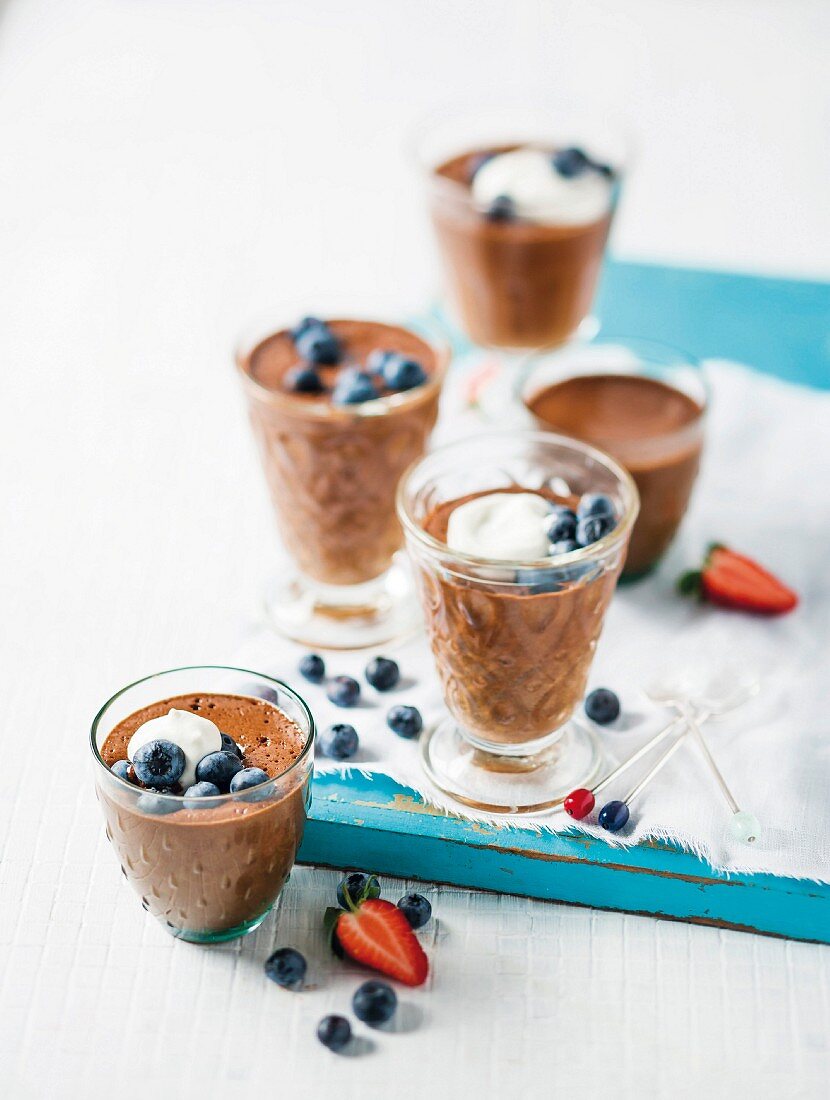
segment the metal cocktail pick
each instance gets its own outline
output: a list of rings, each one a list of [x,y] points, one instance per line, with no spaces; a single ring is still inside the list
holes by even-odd
[[[733,674],[728,671],[707,686],[694,698],[691,692],[682,690],[684,686],[665,682],[653,684],[646,693],[652,700],[678,709],[688,729],[678,740],[677,746],[683,741],[689,732],[693,735],[731,812],[729,827],[732,837],[742,843],[754,843],[760,832],[760,823],[751,812],[741,810],[716,763],[700,728],[705,718],[726,713],[745,702],[759,691],[760,679],[755,673]],[[650,781],[651,776],[647,776],[645,782]],[[724,684],[728,685],[724,694]],[[642,789],[643,782],[636,793]]]

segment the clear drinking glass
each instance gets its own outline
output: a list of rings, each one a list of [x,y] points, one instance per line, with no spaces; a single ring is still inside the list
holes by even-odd
[[[687,509],[700,465],[709,397],[708,387],[700,363],[683,351],[650,340],[604,335],[599,339],[541,351],[529,357],[521,372],[520,395],[537,428],[573,436],[612,455],[631,473],[640,495],[640,511],[631,536],[623,577],[629,581],[647,575],[657,564],[670,545]]]
[[[577,332],[590,311],[629,156],[629,143],[618,123],[561,107],[500,104],[483,111],[482,107],[448,109],[431,116],[416,129],[413,142],[414,157],[425,182],[430,212],[451,302],[464,331],[477,345],[507,349],[535,348],[566,341]],[[536,147],[550,152],[577,147],[610,169],[606,208],[578,221],[522,215],[496,220],[474,202],[470,171],[480,157],[492,152],[505,152],[520,146]]]
[[[461,802],[493,812],[532,812],[555,806],[575,787],[589,785],[600,764],[598,745],[589,730],[572,719],[583,696],[596,645],[621,567],[639,503],[633,480],[613,459],[584,444],[544,432],[487,432],[440,448],[412,466],[401,482],[397,505],[413,562],[429,638],[448,713],[445,719],[421,738],[424,768],[434,784]],[[552,492],[561,500],[599,491],[612,497],[619,518],[615,529],[587,548],[533,562],[506,562],[455,552],[433,533],[441,507],[475,493],[515,489]]]
[[[339,407],[329,402],[303,400],[283,389],[267,387],[250,370],[252,352],[268,337],[297,323],[297,316],[281,322],[257,325],[239,344],[236,360],[280,535],[292,564],[282,567],[266,598],[271,621],[280,632],[312,648],[354,649],[399,640],[416,630],[420,623],[409,570],[401,550],[404,539],[395,512],[395,491],[402,472],[425,451],[437,417],[440,393],[449,359],[448,347],[430,330],[399,325],[432,360],[433,370],[425,385],[357,405]]]
[[[223,942],[243,935],[259,927],[278,897],[294,863],[310,804],[315,724],[305,701],[285,684],[264,675],[230,667],[196,666],[160,672],[124,687],[105,703],[92,723],[90,743],[95,765],[96,793],[106,821],[106,831],[125,876],[141,898],[143,907],[154,915],[173,936],[195,943]],[[147,706],[179,695],[197,694],[266,697],[300,728],[305,740],[300,755],[289,768],[251,793],[200,798],[197,808],[188,808],[182,795],[150,793],[116,776],[100,754],[110,732],[124,719]]]

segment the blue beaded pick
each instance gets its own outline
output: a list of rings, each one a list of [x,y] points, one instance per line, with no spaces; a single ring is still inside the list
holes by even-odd
[[[604,805],[600,811],[598,818],[600,826],[607,831],[614,833],[619,832],[627,824],[630,815],[628,806],[624,801],[614,800]]]

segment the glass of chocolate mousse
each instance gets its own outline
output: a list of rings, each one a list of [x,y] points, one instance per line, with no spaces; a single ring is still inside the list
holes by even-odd
[[[91,738],[97,795],[106,821],[106,832],[126,878],[141,898],[142,904],[173,936],[195,943],[217,943],[239,937],[258,927],[274,904],[295,861],[309,807],[315,725],[306,703],[290,687],[269,677],[236,668],[205,666],[164,671],[126,686],[105,703],[92,723]]]
[[[523,402],[537,427],[582,440],[614,456],[631,473],[640,495],[640,511],[632,532],[622,577],[630,581],[650,574],[670,545],[688,507],[700,464],[709,391],[700,364],[684,352],[655,342],[625,337],[604,336],[588,343],[544,350],[530,357],[523,369],[520,387]]]
[[[408,470],[398,492],[398,509],[413,562],[429,638],[449,715],[422,737],[424,770],[437,786],[462,803],[498,813],[538,812],[558,805],[574,786],[589,786],[602,761],[595,737],[573,717],[584,695],[594,652],[621,568],[638,507],[637,490],[629,474],[610,457],[582,443],[546,432],[487,432],[437,449]]]
[[[449,357],[447,347],[431,334],[374,320],[294,318],[292,324],[261,327],[241,344],[237,362],[279,530],[293,567],[285,567],[268,595],[269,617],[280,632],[311,647],[348,649],[372,646],[403,638],[421,626],[395,506],[395,493],[401,473],[424,452],[438,413],[440,393]]]
[[[525,349],[565,342],[577,332],[590,311],[627,159],[627,145],[619,128],[563,110],[506,106],[487,111],[448,111],[423,123],[415,137],[415,156],[426,181],[429,206],[450,298],[463,328],[475,344],[506,349]]]

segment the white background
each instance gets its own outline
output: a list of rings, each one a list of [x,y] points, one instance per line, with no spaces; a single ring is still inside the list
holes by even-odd
[[[407,1033],[380,1037],[366,1058],[334,1060],[311,1036],[316,1019],[331,1007],[345,1008],[356,975],[329,973],[313,928],[335,876],[303,870],[291,881],[279,916],[245,943],[211,953],[173,943],[142,914],[105,847],[83,752],[90,716],[108,693],[139,674],[180,663],[229,659],[254,611],[276,544],[228,361],[233,337],[250,314],[304,296],[310,307],[348,287],[382,310],[419,308],[433,291],[432,259],[417,186],[401,155],[403,133],[423,111],[448,99],[539,88],[598,107],[610,101],[631,114],[642,150],[617,227],[615,251],[626,256],[823,277],[830,270],[827,131],[830,10],[821,0],[678,0],[420,3],[211,0],[13,0],[0,9],[0,437],[2,441],[0,567],[0,714],[5,748],[0,776],[0,948],[10,956],[0,975],[0,1078],[10,1096],[248,1095],[551,1096],[562,1093],[662,1096],[816,1096],[830,1074],[830,952],[825,948],[450,890],[436,890],[432,986],[408,998]],[[296,942],[315,959],[319,989],[294,999],[264,984],[258,964],[276,942]]]

